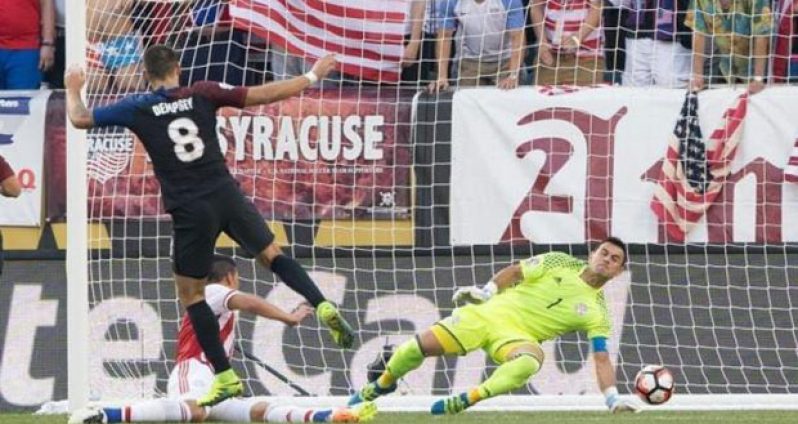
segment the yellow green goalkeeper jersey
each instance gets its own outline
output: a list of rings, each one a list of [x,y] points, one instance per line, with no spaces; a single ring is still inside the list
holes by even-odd
[[[496,295],[489,301],[479,306],[480,314],[498,325],[506,325],[521,329],[540,342],[574,331],[585,331],[590,339],[597,337],[609,338],[611,331],[611,319],[605,300],[603,291],[590,286],[579,277],[588,263],[558,251],[532,257],[520,263],[524,278],[519,284]]]

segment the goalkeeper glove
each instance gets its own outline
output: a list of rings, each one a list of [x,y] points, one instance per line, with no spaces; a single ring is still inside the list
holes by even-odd
[[[490,281],[482,287],[473,286],[471,287],[458,288],[453,295],[452,301],[456,304],[468,303],[479,304],[483,303],[489,299],[498,292],[498,286],[492,281]]]
[[[629,400],[622,399],[618,393],[617,388],[613,386],[604,391],[605,401],[606,405],[613,414],[624,413],[632,413],[639,412],[639,408],[636,404]]]

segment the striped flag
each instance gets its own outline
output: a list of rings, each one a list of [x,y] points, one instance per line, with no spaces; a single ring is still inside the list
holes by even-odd
[[[786,181],[794,183],[798,183],[798,138],[796,138],[795,143],[792,150],[786,167],[784,172]]]
[[[683,242],[686,235],[695,223],[699,221],[720,193],[725,179],[730,171],[730,165],[735,156],[738,145],[742,136],[744,119],[747,111],[748,94],[741,95],[734,106],[724,112],[722,126],[714,130],[706,143],[702,136],[698,118],[698,101],[697,94],[688,92],[672,135],[663,161],[658,186],[657,184],[651,204],[652,210],[664,226],[670,241]]]
[[[401,60],[404,48],[405,21],[409,8],[409,0],[232,0],[230,11],[235,26],[253,33],[297,56],[316,59],[333,52],[338,58],[340,71],[353,77],[385,82],[398,82],[401,74]]]

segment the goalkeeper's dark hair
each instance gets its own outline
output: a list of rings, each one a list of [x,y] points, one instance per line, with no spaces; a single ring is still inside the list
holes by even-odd
[[[164,80],[180,63],[180,57],[179,53],[170,47],[162,44],[155,44],[146,49],[143,59],[146,72],[149,80]]]
[[[609,243],[614,245],[618,247],[623,251],[623,255],[622,266],[626,265],[628,258],[628,251],[625,243],[619,237],[610,236],[601,241],[595,248],[596,249],[600,246],[605,243]]]
[[[237,266],[235,261],[230,256],[216,254],[213,258],[210,271],[208,275],[208,283],[217,283],[223,281],[226,276],[237,271]]]

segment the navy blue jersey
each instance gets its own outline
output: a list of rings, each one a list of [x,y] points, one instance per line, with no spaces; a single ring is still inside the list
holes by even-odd
[[[226,166],[223,153],[220,148],[216,130],[216,110],[222,106],[244,107],[247,89],[243,87],[232,87],[215,82],[203,81],[190,86],[158,90],[150,93],[129,96],[114,104],[93,110],[94,126],[123,126],[135,133],[142,142],[152,161],[156,176],[160,183],[166,210],[170,210],[199,196],[207,194],[226,184],[236,184]]]

